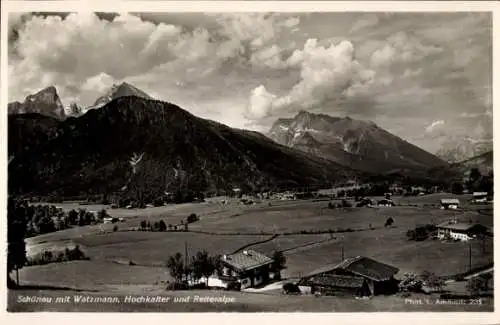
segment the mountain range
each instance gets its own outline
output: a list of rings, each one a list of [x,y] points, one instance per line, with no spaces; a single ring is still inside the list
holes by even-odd
[[[50,86],[41,90],[34,94],[27,96],[23,102],[14,101],[8,104],[8,113],[12,114],[37,113],[59,119],[63,119],[66,116],[64,107],[60,99],[54,86]]]
[[[286,146],[328,159],[345,166],[350,166],[355,169],[373,173],[406,173],[412,171],[421,171],[435,167],[448,165],[445,161],[419,148],[379,127],[371,121],[356,120],[348,117],[334,117],[323,114],[313,114],[306,111],[300,111],[295,117],[287,119],[278,119],[271,128],[267,135],[275,141]]]
[[[107,91],[97,98],[91,106],[86,107],[82,107],[75,103],[71,103],[67,106],[64,106],[54,86],[50,86],[43,89],[34,94],[27,96],[23,103],[16,101],[8,104],[8,114],[11,115],[15,114],[38,113],[42,115],[52,117],[61,120],[71,116],[79,116],[91,109],[100,108],[114,99],[127,96],[134,96],[149,99],[153,99],[147,94],[129,83],[123,82],[119,84],[113,84]]]
[[[130,96],[134,96],[147,99],[154,99],[141,90],[130,84],[125,82],[124,82],[120,84],[115,84],[105,93],[101,96],[97,98],[93,105],[89,106],[86,110],[99,108],[105,105],[115,99],[122,97]]]
[[[266,135],[251,131],[235,129],[213,121],[197,117],[173,104],[152,99],[148,94],[127,83],[112,86],[89,107],[82,108],[74,103],[65,111],[54,87],[49,87],[27,97],[24,103],[9,103],[8,151],[9,155],[9,191],[24,194],[76,196],[84,194],[118,192],[122,195],[136,195],[147,192],[151,195],[186,188],[207,192],[228,191],[235,187],[251,189],[301,186],[364,179],[383,174],[390,178],[396,175],[418,178],[453,178],[472,165],[492,166],[492,155],[452,165],[388,132],[372,122],[300,111],[294,118],[278,119]]]
[[[88,193],[110,193],[119,192],[126,196],[147,192],[153,195],[186,187],[194,191],[206,191],[231,190],[234,186],[248,189],[281,186],[300,186],[352,179],[360,175],[359,171],[283,146],[256,132],[234,129],[218,123],[197,117],[175,105],[169,103],[131,96],[114,99],[99,109],[94,109],[79,117],[70,117],[63,121],[33,113],[10,116],[9,151],[11,158],[9,165],[9,192],[23,194],[76,196]],[[24,137],[24,133],[31,134],[35,132],[46,133],[42,136]]]

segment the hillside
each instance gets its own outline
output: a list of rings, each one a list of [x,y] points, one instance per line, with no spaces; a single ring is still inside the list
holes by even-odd
[[[485,153],[463,161],[452,165],[452,167],[461,170],[459,171],[464,171],[469,170],[473,168],[477,168],[481,174],[486,175],[493,171],[493,150]]]
[[[447,166],[448,164],[437,157],[407,142],[379,127],[373,122],[357,120],[349,118],[332,117],[324,114],[313,114],[302,110],[293,119],[278,119],[269,131],[268,136],[280,144],[325,158],[345,166],[350,166],[355,169],[367,172],[380,173],[402,172],[411,173],[417,171],[421,172],[429,168],[437,166]]]
[[[8,116],[8,153],[9,157],[15,156],[23,151],[28,151],[39,146],[55,136],[57,127],[60,121],[55,118],[37,113],[27,113],[25,114],[16,114]]]
[[[196,117],[173,104],[136,97],[119,97],[99,109],[90,111],[78,118],[71,117],[57,125],[56,136],[34,147],[18,153],[9,165],[9,191],[24,194],[71,196],[92,193],[117,193],[132,196],[158,195],[166,191],[185,189],[193,191],[207,191],[230,190],[234,187],[248,188],[304,185],[322,183],[356,177],[359,173],[326,160],[312,157],[303,152],[282,146],[256,132],[233,129],[221,124]]]

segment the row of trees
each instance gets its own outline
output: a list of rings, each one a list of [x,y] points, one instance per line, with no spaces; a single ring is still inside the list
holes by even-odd
[[[406,236],[409,240],[418,241],[422,241],[427,239],[432,235],[436,233],[437,229],[436,225],[431,224],[427,224],[425,225],[421,225],[407,231]]]
[[[49,251],[44,251],[30,258],[27,258],[26,264],[27,266],[36,265],[42,265],[52,263],[56,263],[68,261],[79,260],[89,260],[89,259],[77,244],[75,247],[71,249],[67,247],[64,251],[55,252]]]
[[[182,255],[179,252],[169,257],[167,261],[166,266],[169,270],[171,276],[173,277],[177,284],[181,283],[183,280],[187,281],[190,279],[197,283],[201,278],[206,278],[206,284],[208,284],[208,278],[216,272],[222,272],[221,255],[209,255],[207,251],[203,250],[196,253],[187,264]]]
[[[10,196],[8,199],[8,213],[7,211],[8,226],[7,230],[8,236],[8,252],[7,256],[8,268],[8,280],[11,272],[15,270],[16,272],[27,263],[25,238],[68,228],[72,226],[83,226],[102,221],[108,215],[104,209],[96,215],[84,209],[74,210],[67,212],[61,209],[51,205],[30,205],[27,201]]]
[[[17,213],[23,216],[26,222],[26,237],[30,237],[42,234],[70,228],[72,226],[83,226],[98,223],[108,216],[105,210],[100,211],[97,215],[84,209],[72,210],[67,212],[62,209],[52,205],[30,205],[26,203],[23,206],[23,211],[18,211]]]
[[[437,291],[438,292],[442,291],[445,285],[445,280],[441,277],[437,276],[433,273],[424,270],[419,276],[413,273],[405,273],[403,278],[399,284],[400,291],[405,292]],[[492,273],[484,273],[477,276],[473,277],[468,280],[466,286],[467,290],[473,295],[477,295],[490,290],[490,283],[493,278]]]
[[[140,230],[145,231],[158,231],[162,232],[167,231],[176,231],[180,230],[187,231],[189,230],[188,224],[198,221],[200,219],[194,212],[187,217],[185,221],[182,219],[180,225],[176,225],[168,224],[168,225],[162,220],[156,221],[152,226],[149,221],[143,220],[140,223]]]

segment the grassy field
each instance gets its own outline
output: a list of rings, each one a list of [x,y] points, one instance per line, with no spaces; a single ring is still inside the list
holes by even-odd
[[[453,196],[438,194],[417,197],[400,198],[403,205],[418,205],[380,208],[327,209],[328,201],[276,201],[244,206],[233,200],[228,206],[215,202],[175,205],[138,210],[109,209],[108,213],[118,217],[124,217],[126,221],[118,223],[119,231],[102,234],[102,225],[72,228],[27,239],[27,250],[32,253],[45,249],[59,249],[78,244],[92,260],[78,261],[23,268],[20,272],[21,284],[75,288],[85,290],[98,290],[100,294],[112,292],[123,295],[127,292],[148,292],[156,290],[169,295],[182,295],[182,292],[165,292],[163,282],[171,280],[164,265],[169,256],[178,252],[183,253],[187,242],[189,256],[204,248],[212,254],[226,254],[253,243],[251,248],[269,254],[276,250],[284,251],[287,261],[287,269],[282,273],[286,277],[298,277],[326,264],[340,262],[342,248],[345,257],[363,255],[400,268],[399,277],[405,272],[431,271],[439,275],[447,275],[465,271],[469,268],[469,247],[471,247],[472,267],[488,264],[493,258],[493,241],[466,243],[445,243],[435,240],[416,242],[406,240],[406,231],[425,223],[438,223],[455,217],[465,222],[470,221],[493,226],[493,214],[477,213],[478,206],[466,206],[466,210],[446,211],[430,206],[438,203],[440,198]],[[293,297],[244,293],[224,293],[215,294],[235,295],[238,302],[230,305],[206,305],[133,306],[127,305],[105,307],[111,311],[125,310],[158,311],[296,311],[300,310],[317,311],[398,311],[422,308],[441,310],[462,310],[464,306],[410,306],[397,297],[378,297],[365,301],[332,297]],[[199,214],[201,220],[190,225],[190,230],[214,233],[124,231],[129,228],[138,226],[141,220],[152,222],[162,219],[168,224],[177,224],[191,213]],[[90,311],[96,308],[86,305],[66,305],[58,307],[54,305],[47,309]],[[321,231],[336,230],[351,228],[359,231],[328,234],[296,234],[302,231]],[[99,210],[100,206],[80,206],[75,203],[58,205],[66,209],[83,208]],[[256,243],[271,237],[267,235],[254,235],[261,232],[282,234],[265,243]],[[14,310],[31,310],[42,307],[14,304]],[[394,219],[393,227],[385,228],[384,223],[390,217]],[[60,294],[55,290],[47,290],[43,294]],[[479,309],[479,305],[464,308]],[[106,225],[108,232],[114,225]],[[460,200],[464,203],[467,199],[461,196]],[[130,260],[137,265],[129,265]]]

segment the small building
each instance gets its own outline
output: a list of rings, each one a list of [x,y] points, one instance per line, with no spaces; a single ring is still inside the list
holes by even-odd
[[[310,287],[310,292],[328,295],[350,294],[358,296],[369,296],[383,294],[390,294],[398,292],[398,281],[393,277],[399,270],[398,268],[379,262],[367,257],[357,256],[358,257],[348,258],[336,265],[328,265],[312,272],[302,278],[299,282],[299,286],[304,287]]]
[[[460,201],[459,200],[455,198],[450,198],[452,199],[441,199],[440,201],[441,209],[458,209],[460,205]]]
[[[480,234],[485,234],[489,232],[487,227],[477,223],[467,223],[459,222],[456,220],[451,220],[437,225],[438,231],[437,237],[440,239],[450,238],[456,240],[468,241],[469,240],[475,238]]]
[[[476,203],[486,203],[488,198],[488,193],[486,192],[473,192],[473,202]]]
[[[392,200],[388,199],[381,199],[383,200],[379,200],[377,203],[378,206],[383,206],[388,207],[395,206],[395,204]]]
[[[271,258],[263,254],[253,250],[244,250],[233,254],[222,256],[221,260],[222,268],[222,273],[217,278],[227,285],[232,282],[239,282],[242,289],[250,287],[254,287],[262,284],[274,278],[274,273],[272,267],[274,260]]]
[[[375,201],[372,200],[368,198],[363,198],[358,202],[356,203],[356,207],[371,207],[376,205]]]

